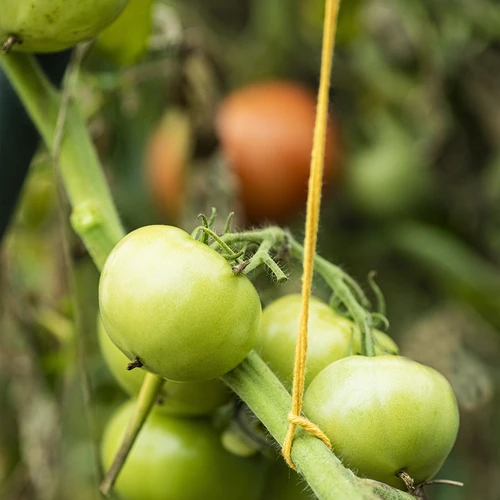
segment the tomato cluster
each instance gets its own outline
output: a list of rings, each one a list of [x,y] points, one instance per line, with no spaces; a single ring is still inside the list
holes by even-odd
[[[301,300],[298,294],[284,296],[269,304],[262,313],[259,296],[246,276],[234,274],[229,258],[177,228],[166,226],[148,226],[132,232],[118,244],[108,258],[101,276],[99,337],[103,354],[119,383],[132,395],[137,394],[144,377],[144,370],[126,371],[125,366],[130,360],[167,380],[160,395],[161,405],[156,406],[118,481],[118,489],[125,499],[200,499],[200,483],[204,484],[205,498],[275,499],[287,491],[285,498],[303,498],[303,488],[259,455],[237,458],[223,448],[220,433],[210,422],[210,415],[231,398],[231,394],[217,378],[231,370],[245,358],[252,348],[257,351],[287,388],[291,388]],[[361,356],[361,334],[355,323],[339,314],[318,298],[311,297],[309,313],[309,347],[304,404],[305,414],[323,429],[332,442],[334,451],[344,464],[361,476],[376,479],[398,488],[406,487],[399,474],[404,471],[418,483],[426,481],[438,471],[453,446],[458,428],[457,404],[449,384],[438,372],[398,355],[398,346],[385,333],[373,330],[376,357]],[[129,404],[109,423],[103,446],[103,461],[109,466],[132,411]],[[264,478],[268,469],[268,486],[264,488]],[[152,479],[138,482],[137,477]]]
[[[125,500],[270,500],[300,498],[310,494],[288,476],[281,461],[273,466],[260,454],[238,457],[224,448],[220,430],[210,417],[232,397],[219,378],[237,367],[255,348],[289,390],[292,381],[301,297],[293,294],[271,303],[262,314],[259,296],[249,279],[230,265],[246,252],[234,253],[213,231],[211,235],[221,252],[175,227],[158,225],[139,228],[128,235],[112,250],[103,269],[99,289],[100,320],[98,326],[101,350],[113,374],[126,391],[135,396],[144,380],[144,371],[127,372],[125,368],[143,368],[165,380],[156,404],[126,462],[115,487]],[[399,356],[396,344],[386,334],[372,329],[375,357],[361,356],[361,332],[355,323],[341,316],[319,300],[312,297],[310,309],[310,345],[304,401],[304,413],[323,430],[332,442],[334,452],[354,473],[403,489],[402,472],[418,484],[426,481],[439,470],[455,442],[459,421],[456,399],[447,380],[434,370]],[[316,102],[312,93],[290,82],[266,82],[236,91],[222,103],[215,124],[225,158],[240,181],[242,205],[248,222],[282,221],[303,207],[306,195]],[[61,50],[95,36],[118,15],[128,0],[81,0],[67,7],[68,2],[43,0],[3,0],[0,21],[0,38],[4,51],[17,50],[48,52]],[[110,419],[102,443],[103,464],[109,468],[126,432],[135,406],[130,400]],[[175,164],[171,175],[153,165],[151,177],[159,192],[180,178],[189,154],[189,125],[173,153]],[[325,183],[334,177],[338,151],[331,122],[327,134]],[[171,197],[175,203],[182,203],[182,189]],[[161,156],[153,143],[152,162]]]

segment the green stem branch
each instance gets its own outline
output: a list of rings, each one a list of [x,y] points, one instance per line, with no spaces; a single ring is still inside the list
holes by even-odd
[[[106,496],[108,496],[119,474],[122,469],[135,441],[158,397],[158,395],[165,380],[150,373],[146,373],[145,379],[141,388],[136,405],[134,414],[129,424],[119,449],[110,468],[106,474],[100,486],[100,491]]]

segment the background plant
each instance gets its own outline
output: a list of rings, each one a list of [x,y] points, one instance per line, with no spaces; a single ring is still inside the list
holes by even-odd
[[[392,333],[402,341],[404,351],[446,372],[458,393],[464,423],[461,439],[442,476],[464,478],[465,491],[437,489],[429,494],[439,498],[495,498],[495,432],[498,337],[497,219],[496,212],[498,130],[494,119],[496,107],[494,75],[498,68],[496,44],[499,10],[493,2],[470,3],[463,1],[444,8],[425,1],[418,9],[405,2],[389,8],[379,2],[355,2],[342,12],[332,104],[340,118],[347,146],[346,178],[350,163],[363,166],[361,153],[372,155],[385,165],[395,157],[397,166],[417,157],[431,177],[429,191],[408,209],[397,205],[396,213],[371,214],[347,190],[356,184],[348,180],[325,198],[320,244],[321,254],[343,264],[350,274],[362,279],[370,269],[378,269],[378,281],[386,296]],[[43,495],[48,482],[74,488],[92,498],[93,487],[85,488],[92,470],[87,459],[90,440],[83,415],[78,379],[85,375],[74,369],[75,344],[68,323],[73,308],[68,299],[57,214],[50,211],[37,230],[30,225],[26,203],[4,245],[4,255],[2,333],[4,372],[1,392],[8,420],[2,435],[6,497],[27,484],[24,495]],[[126,229],[160,218],[153,209],[139,168],[146,136],[165,107],[178,103],[177,77],[191,74],[192,62],[180,48],[179,39],[167,37],[161,29],[153,37],[153,50],[145,61],[119,74],[88,60],[83,74],[84,102]],[[218,67],[223,69],[222,89],[263,77],[293,77],[314,86],[317,75],[318,24],[322,2],[318,2],[317,12],[299,2],[283,3],[269,15],[263,2],[245,2],[232,11],[217,3],[189,2],[173,6],[169,23],[179,18],[209,40]],[[96,273],[76,239],[70,246],[77,283],[80,325],[89,346],[86,365],[94,386],[98,428],[111,403],[120,399],[97,353],[93,339]],[[38,463],[29,450],[45,450],[44,439],[57,444],[62,413],[62,435],[71,437],[71,444],[52,448],[63,456],[65,467],[59,468],[58,456],[44,461],[52,474],[36,473]],[[294,288],[297,279],[277,290],[264,275],[256,279],[265,301]],[[22,418],[34,408],[46,408],[47,434],[30,433],[38,419]],[[206,165],[205,146],[192,161],[193,178],[204,179]],[[53,176],[40,152],[31,181],[34,188],[38,183],[35,173]],[[318,280],[315,291],[327,299],[328,289]],[[375,192],[387,198],[390,191],[382,184]],[[391,134],[395,127],[402,132],[395,140]],[[24,429],[21,441],[15,437],[20,426]],[[40,398],[25,396],[26,387]],[[65,479],[59,484],[57,469]],[[286,272],[295,273],[292,262]],[[252,57],[261,64],[248,64]]]

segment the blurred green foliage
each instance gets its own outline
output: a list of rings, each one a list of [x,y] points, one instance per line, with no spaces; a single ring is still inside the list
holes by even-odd
[[[497,500],[499,488],[500,276],[500,4],[496,0],[354,0],[342,4],[335,57],[331,106],[339,121],[343,152],[342,176],[324,196],[318,250],[365,284],[368,271],[377,270],[377,281],[386,296],[391,335],[400,342],[404,353],[441,370],[452,382],[461,404],[462,426],[457,444],[439,477],[465,481],[465,487],[428,486],[430,500]],[[0,500],[96,499],[98,474],[93,454],[108,416],[125,398],[106,368],[98,349],[95,331],[98,274],[80,242],[66,228],[69,210],[58,194],[57,179],[43,150],[32,165],[15,223],[3,244],[0,266],[0,400],[2,407],[0,434]],[[95,52],[86,59],[78,93],[121,215],[128,229],[165,220],[154,205],[144,175],[144,154],[150,134],[167,109],[182,108],[193,123],[195,149],[189,167],[190,201],[179,224],[189,230],[197,225],[196,215],[212,206],[237,206],[237,197],[221,161],[213,126],[218,102],[234,87],[266,78],[291,78],[315,89],[318,81],[323,0],[211,0],[156,1],[148,53],[135,65],[119,69]],[[291,282],[276,288],[267,275],[255,277],[264,302],[300,288],[300,269],[290,263]],[[296,235],[303,233],[303,212],[289,222]],[[314,292],[327,299],[325,286],[318,280]],[[65,258],[64,241],[68,242],[69,263]]]

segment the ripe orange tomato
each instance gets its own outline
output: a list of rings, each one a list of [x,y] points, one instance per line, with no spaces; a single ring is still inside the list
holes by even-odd
[[[216,128],[225,157],[239,179],[241,192],[241,202],[248,223],[258,223],[266,221],[284,222],[305,207],[316,109],[316,98],[314,93],[296,83],[276,80],[253,84],[234,91],[221,103],[216,120]],[[335,177],[339,168],[339,146],[338,127],[330,116],[325,155],[324,183],[330,183]]]
[[[152,134],[146,149],[145,158],[145,174],[147,178],[147,184],[156,205],[168,221],[174,222],[178,221],[186,195],[186,167],[190,158],[191,142],[191,132],[189,119],[186,114],[176,110],[170,110],[165,115]]]

